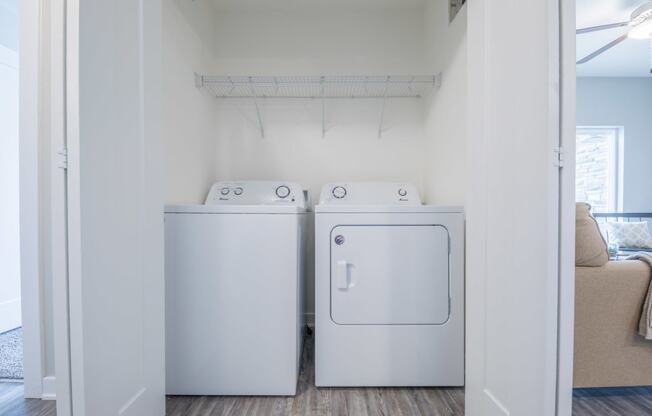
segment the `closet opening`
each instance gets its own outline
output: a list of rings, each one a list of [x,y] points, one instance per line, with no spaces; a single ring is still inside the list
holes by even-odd
[[[423,204],[464,208],[466,187],[467,17],[465,1],[389,0],[239,1],[231,0],[163,0],[162,37],[162,130],[164,149],[165,200],[170,214],[181,215],[181,207],[246,196],[252,180],[275,182],[273,198],[283,198],[285,186],[294,203],[301,199],[293,184],[304,190],[307,223],[304,252],[301,319],[315,331],[316,283],[315,206],[325,199],[321,189],[332,191],[332,199],[353,197],[356,183],[406,184],[392,191],[392,197],[410,199],[412,192]],[[292,399],[271,397],[261,406],[300,405],[316,393],[330,409],[361,399],[387,414],[427,404],[432,409],[464,415],[464,380],[451,386],[409,388],[410,381],[398,381],[389,391],[376,387],[344,389],[315,388],[314,370],[315,336],[306,336],[297,395]],[[182,399],[173,396],[168,399],[168,410],[183,407]],[[348,273],[347,288],[355,278],[354,267],[338,265]],[[455,360],[463,364],[463,340],[455,352]],[[388,394],[393,398],[383,404],[369,398]],[[347,245],[350,237],[342,234],[339,244]],[[374,317],[396,316],[385,311]],[[220,405],[221,396],[215,396],[214,403]],[[437,315],[437,325],[446,325]],[[219,181],[219,188],[209,191]]]

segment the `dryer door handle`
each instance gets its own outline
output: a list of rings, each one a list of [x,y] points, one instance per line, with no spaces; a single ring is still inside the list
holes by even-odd
[[[348,289],[349,285],[348,269],[349,269],[347,261],[339,260],[336,264],[336,287],[339,289]]]

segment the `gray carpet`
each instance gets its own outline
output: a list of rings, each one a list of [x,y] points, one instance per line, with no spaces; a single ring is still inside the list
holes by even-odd
[[[13,330],[0,334],[0,379],[19,380],[23,379],[23,351],[22,328],[18,328]]]

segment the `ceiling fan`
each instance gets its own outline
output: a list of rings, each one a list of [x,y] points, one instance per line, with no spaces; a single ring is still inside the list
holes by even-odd
[[[652,0],[648,0],[645,4],[634,10],[629,21],[589,27],[578,29],[576,32],[578,35],[615,28],[627,26],[631,28],[628,32],[588,55],[578,61],[577,64],[583,64],[593,59],[622,42],[628,39],[650,39],[652,44]]]

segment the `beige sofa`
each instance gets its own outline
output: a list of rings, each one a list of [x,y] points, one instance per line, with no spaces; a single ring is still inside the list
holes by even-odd
[[[647,341],[638,334],[638,326],[643,302],[650,282],[651,275],[650,266],[640,261],[609,261],[602,266],[586,267],[576,267],[575,343],[574,348],[574,387],[603,387],[652,385],[652,341]]]
[[[575,222],[575,329],[574,387],[604,387],[652,385],[652,341],[647,341],[638,334],[638,324],[641,317],[641,312],[652,274],[647,264],[637,260],[609,261],[606,243],[591,212],[591,206],[581,202],[576,205]]]

